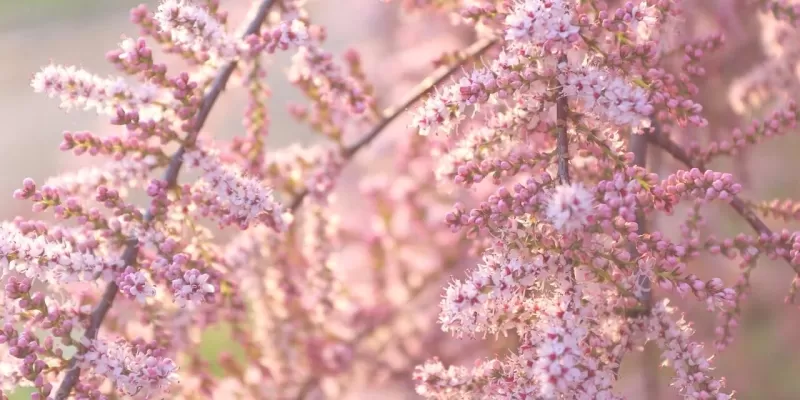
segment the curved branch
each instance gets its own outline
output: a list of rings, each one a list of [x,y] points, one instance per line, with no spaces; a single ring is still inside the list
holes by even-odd
[[[423,80],[415,88],[411,90],[408,96],[396,106],[387,108],[382,114],[383,116],[379,123],[360,139],[356,142],[344,149],[343,154],[344,160],[348,161],[354,157],[359,151],[372,142],[384,129],[401,115],[405,111],[424,96],[431,92],[435,87],[443,82],[454,73],[467,61],[483,53],[496,43],[496,39],[486,39],[478,41],[465,50],[462,59],[457,63],[451,66],[444,68]],[[307,188],[295,196],[288,208],[294,210],[298,208],[309,193]]]
[[[654,134],[647,134],[648,140],[652,143],[657,145],[663,149],[673,157],[684,164],[690,167],[697,168],[703,172],[707,171],[704,165],[692,159],[686,151],[678,144],[662,133]],[[729,204],[739,215],[743,217],[746,221],[755,231],[761,235],[765,235],[772,237],[774,233],[746,204],[743,200],[737,196],[733,196]],[[781,257],[786,261],[796,274],[800,274],[800,265],[796,265],[792,263],[792,259],[787,253]]]

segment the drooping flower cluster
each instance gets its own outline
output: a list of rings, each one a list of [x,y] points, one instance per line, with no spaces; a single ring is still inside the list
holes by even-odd
[[[718,380],[710,376],[711,366],[711,359],[703,355],[703,345],[688,340],[694,332],[682,318],[675,322],[670,314],[674,312],[666,300],[653,307],[653,316],[648,325],[648,332],[662,350],[664,361],[675,369],[676,375],[672,383],[686,398],[705,398],[726,400],[732,397],[721,392],[725,384],[724,380]]]

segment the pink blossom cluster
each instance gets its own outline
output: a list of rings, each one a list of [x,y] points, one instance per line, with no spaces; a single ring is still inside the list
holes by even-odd
[[[304,0],[254,0],[243,26],[233,29],[219,0],[163,0],[153,11],[143,4],[130,11],[141,35],[125,39],[105,57],[121,75],[105,78],[74,67],[47,65],[30,81],[34,91],[58,100],[62,109],[88,109],[110,119],[110,133],[64,132],[60,150],[107,159],[104,163],[37,181],[27,177],[12,197],[27,202],[40,219],[19,218],[0,224],[0,316],[0,400],[16,389],[29,388],[33,399],[264,399],[385,398],[390,392],[432,399],[626,399],[621,369],[626,357],[652,343],[662,366],[669,368],[674,395],[687,399],[734,399],[740,382],[719,376],[713,355],[733,345],[760,261],[772,258],[790,267],[787,301],[793,302],[800,282],[800,232],[771,229],[764,217],[790,222],[800,219],[800,205],[792,199],[756,200],[746,179],[713,162],[721,157],[738,157],[752,146],[795,130],[800,113],[779,80],[795,81],[800,48],[785,36],[797,21],[797,6],[785,1],[752,1],[771,22],[760,32],[771,47],[763,62],[730,84],[730,109],[761,116],[724,136],[709,134],[714,110],[704,107],[715,54],[727,52],[731,42],[720,32],[698,38],[681,29],[698,20],[690,3],[677,0],[407,0],[389,12],[418,14],[421,24],[398,18],[395,29],[433,29],[464,47],[427,56],[437,68],[397,104],[383,110],[384,88],[406,86],[402,71],[376,70],[375,61],[352,48],[338,56]],[[265,78],[276,51],[287,52],[291,60],[284,77],[306,100],[285,111],[318,134],[318,142],[277,147],[270,143],[272,91]],[[230,141],[211,137],[204,124],[223,93],[239,89],[247,96],[242,133]],[[705,208],[730,207],[752,230],[731,236],[708,232]],[[714,345],[705,345],[689,321],[696,306],[716,319]],[[211,361],[202,350],[208,335],[223,330],[226,342]],[[180,56],[182,69],[156,61],[161,51]],[[682,166],[665,171],[652,154],[671,157]],[[658,378],[654,364],[636,368],[649,383]],[[656,398],[658,388],[649,386],[631,399]],[[386,146],[379,153],[367,151],[380,135]],[[738,267],[735,280],[725,273],[726,261]],[[677,220],[678,234],[659,225]]]
[[[204,215],[211,215],[218,219],[221,225],[236,225],[245,230],[251,224],[262,223],[278,231],[284,231],[286,223],[281,207],[274,199],[271,189],[265,187],[258,180],[250,178],[234,168],[221,163],[218,156],[213,153],[204,153],[198,150],[183,155],[187,168],[202,171],[202,177],[189,191],[192,203],[197,205],[200,213]]]

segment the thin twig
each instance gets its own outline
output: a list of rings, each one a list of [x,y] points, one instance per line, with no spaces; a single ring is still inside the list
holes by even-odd
[[[193,128],[188,134],[180,148],[173,155],[163,177],[169,188],[176,185],[178,176],[183,163],[183,156],[187,149],[193,146],[212,109],[238,64],[234,60],[224,65],[218,73],[209,90],[205,95],[195,119]],[[112,306],[119,288],[115,282],[111,281],[107,285],[101,299],[92,312],[90,318],[90,323],[84,334],[84,338],[94,341],[105,317]],[[55,395],[55,400],[63,400],[67,398],[77,383],[80,376],[80,369],[77,365],[78,355],[76,354],[70,361],[68,370]],[[263,0],[243,35],[245,37],[258,32],[276,0]],[[128,243],[122,255],[123,266],[130,266],[134,264],[138,255],[139,247],[138,241],[134,237]],[[144,223],[147,224],[153,220],[154,215],[149,209],[144,215]]]
[[[413,89],[409,93],[405,100],[395,106],[385,109],[382,114],[382,118],[379,123],[360,139],[356,142],[344,149],[343,154],[345,161],[347,161],[354,157],[361,149],[371,143],[384,129],[401,115],[411,106],[456,72],[465,62],[483,53],[496,43],[496,39],[484,39],[478,41],[465,50],[462,59],[457,63],[449,67],[442,67],[439,71],[428,77],[421,82]],[[294,197],[288,208],[294,210],[298,208],[309,193],[306,188]]]
[[[569,148],[568,123],[570,116],[569,104],[567,96],[563,92],[563,86],[558,86],[555,93],[556,99],[556,125],[557,135],[556,142],[557,164],[557,177],[561,185],[569,185],[571,182],[569,170],[569,163],[570,159]],[[571,265],[571,280],[574,285],[576,281],[576,274],[574,265]],[[568,62],[566,54],[559,56],[559,64]],[[567,264],[573,264],[568,258]]]
[[[644,392],[649,400],[656,400],[660,398],[658,382],[658,365],[659,355],[652,346],[645,348],[641,366],[644,388]],[[645,134],[630,133],[629,151],[633,152],[634,156],[633,164],[643,168],[647,167],[648,140]],[[642,273],[638,278],[638,285],[641,293],[640,300],[644,308],[645,315],[649,315],[653,302],[652,283],[650,279],[647,275]],[[647,222],[645,214],[642,210],[637,210],[636,214],[637,230],[637,234],[642,235],[647,232]],[[652,128],[653,134],[660,134],[661,127],[658,121],[652,119]],[[632,255],[636,255],[638,252],[635,245],[631,244],[630,249]]]
[[[704,173],[707,170],[703,164],[693,160],[683,148],[664,134],[662,133],[658,135],[654,134],[648,134],[647,137],[650,142],[659,146],[676,159],[689,167],[697,168]],[[769,227],[749,208],[743,200],[737,196],[733,196],[729,204],[739,215],[743,217],[752,228],[761,235],[772,237],[773,233]],[[793,264],[791,257],[786,253],[782,257],[797,274],[800,274],[800,265]]]
[[[568,125],[569,113],[568,98],[563,93],[560,86],[556,93],[556,118],[557,140],[557,157],[558,177],[560,184],[565,185],[570,184],[569,164],[569,150]],[[567,63],[566,55],[562,55],[558,63]]]

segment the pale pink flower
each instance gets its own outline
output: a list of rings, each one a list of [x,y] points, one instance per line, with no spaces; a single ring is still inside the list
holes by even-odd
[[[432,96],[425,101],[412,118],[411,127],[418,129],[420,135],[426,136],[432,133],[444,132],[449,133],[455,126],[459,120],[464,119],[462,113],[467,105],[458,100],[457,90],[457,86],[447,86],[439,91],[436,95]]]
[[[51,98],[59,98],[63,109],[81,108],[87,110],[94,110],[100,114],[115,116],[118,108],[133,109],[151,105],[152,102],[160,97],[158,87],[147,83],[136,85],[130,84],[121,77],[113,78],[103,78],[73,66],[49,65],[36,74],[32,80],[31,85],[36,93],[46,93]]]
[[[165,0],[159,5],[155,18],[161,30],[169,34],[174,42],[194,50],[213,50],[221,59],[232,59],[238,55],[242,44],[239,40],[226,33],[224,26],[203,8],[195,4],[190,0]]]
[[[223,164],[215,152],[193,151],[184,156],[187,167],[197,169],[203,172],[202,180],[193,186],[193,194],[197,203],[202,206],[201,211],[204,215],[215,216],[222,225],[236,224],[243,229],[254,223],[264,224],[278,231],[282,231],[286,225],[286,219],[281,206],[273,197],[272,190],[266,187],[255,178],[247,177],[237,168],[231,165]]]
[[[153,355],[151,351],[141,351],[124,341],[109,342],[102,340],[90,340],[83,337],[82,344],[88,349],[85,353],[77,355],[82,367],[91,369],[95,374],[100,375],[111,381],[122,394],[140,399],[152,398],[163,394],[169,387],[178,382],[177,365],[170,359]]]
[[[199,304],[207,301],[207,298],[213,295],[216,291],[215,286],[208,282],[209,278],[209,274],[201,274],[196,268],[185,272],[181,278],[175,279],[171,282],[171,285],[176,303],[183,308],[188,304]]]
[[[550,200],[545,211],[545,215],[548,221],[557,229],[564,232],[572,232],[583,228],[592,221],[594,202],[594,197],[592,193],[584,187],[582,183],[574,183],[557,186],[553,191]]]
[[[648,91],[629,83],[607,71],[591,68],[569,66],[563,63],[560,67],[562,71],[558,78],[562,85],[563,94],[569,98],[578,99],[586,110],[601,116],[620,126],[641,125],[653,112],[654,108],[650,103]]]
[[[140,303],[144,304],[148,298],[153,298],[156,294],[156,288],[142,271],[135,271],[123,275],[118,284],[121,292],[134,299]]]
[[[0,227],[0,275],[4,275],[9,272],[16,272],[29,278],[57,285],[82,281],[94,281],[99,273],[112,271],[119,267],[119,260],[107,258],[89,251],[76,250],[73,244],[67,241],[59,241],[49,240],[43,236],[30,237],[24,234],[15,226],[9,223],[2,223]]]
[[[683,318],[675,319],[673,308],[669,306],[669,300],[665,299],[655,305],[652,311],[653,315],[649,319],[647,328],[649,340],[655,340],[661,350],[665,364],[674,369],[676,374],[672,383],[686,399],[707,399],[726,400],[733,399],[732,395],[722,392],[725,385],[725,379],[716,379],[709,373],[714,369],[711,365],[712,357],[704,355],[704,350],[701,344],[689,340],[694,332]]]
[[[521,0],[516,3],[512,11],[505,19],[506,31],[506,39],[510,41],[527,41],[535,46],[542,47],[549,42],[569,42],[570,37],[577,35],[580,29],[572,20],[572,13],[569,0]]]

